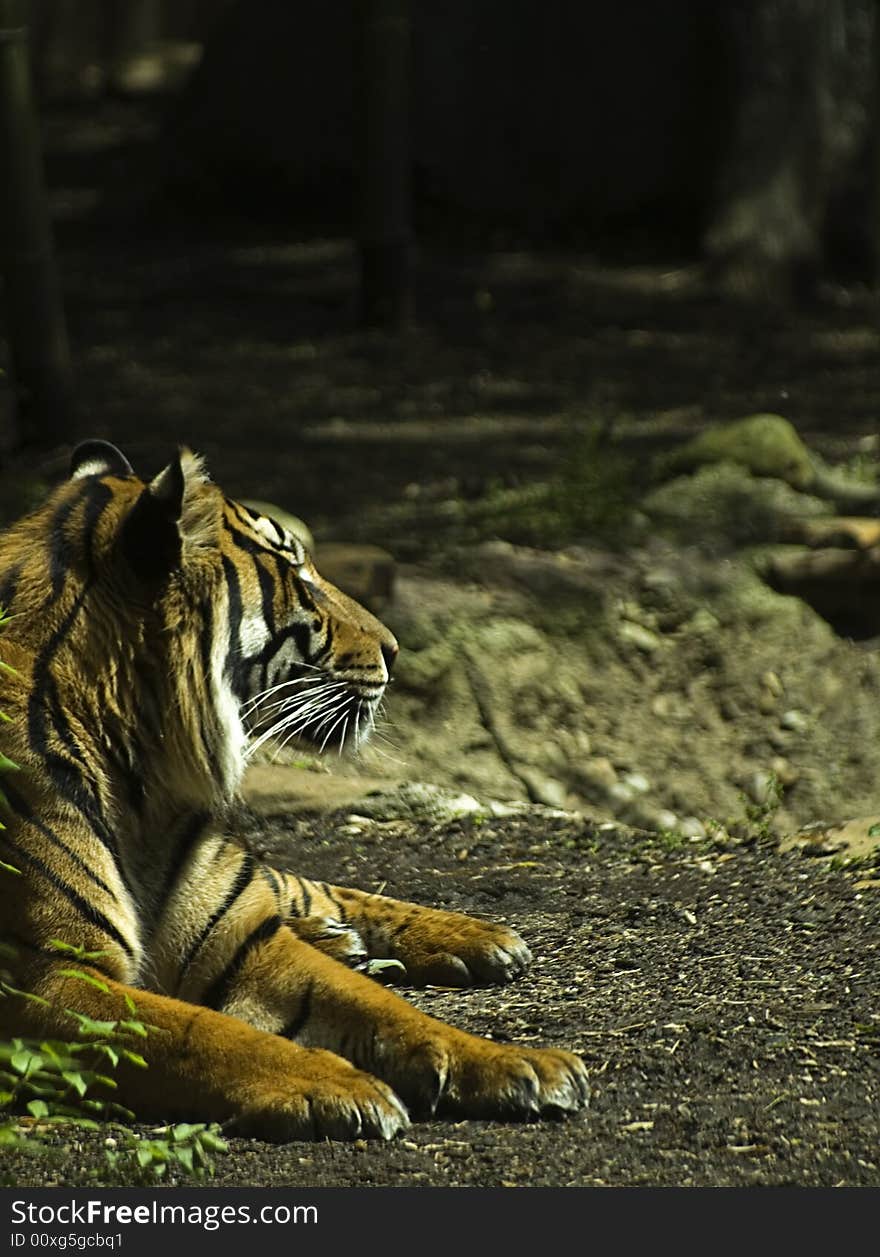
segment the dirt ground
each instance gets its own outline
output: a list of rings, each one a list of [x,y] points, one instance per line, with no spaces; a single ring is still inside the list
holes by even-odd
[[[421,1007],[480,1033],[576,1048],[589,1062],[595,1094],[585,1117],[559,1125],[426,1122],[392,1144],[277,1148],[235,1140],[214,1181],[226,1184],[878,1184],[877,854],[869,823],[856,861],[832,843],[782,850],[775,840],[812,822],[874,816],[880,775],[879,618],[853,612],[830,622],[802,599],[776,593],[761,576],[767,551],[781,544],[780,522],[831,510],[809,494],[734,468],[680,478],[684,517],[660,502],[662,458],[706,424],[770,410],[786,415],[814,453],[866,483],[876,478],[880,394],[878,301],[865,290],[827,288],[809,311],[753,311],[719,303],[692,265],[505,244],[475,255],[426,246],[419,268],[418,325],[400,340],[354,329],[355,258],[348,241],[299,234],[286,223],[182,220],[144,199],[142,155],[156,125],[140,108],[121,105],[49,118],[49,167],[82,406],[81,433],[115,439],[141,469],[155,472],[181,440],[205,453],[214,476],[231,494],[272,501],[305,517],[319,540],[382,545],[397,561],[396,593],[382,611],[403,646],[384,726],[362,761],[320,764],[294,747],[279,755],[281,777],[244,823],[249,842],[300,871],[507,920],[525,935],[537,957],[530,973],[506,990],[412,993]],[[101,1141],[84,1137],[74,1156],[32,1162],[2,1154],[8,1182],[82,1181],[101,1160]],[[18,460],[3,480],[0,514],[11,514],[64,467],[63,451]],[[407,782],[430,782],[465,798],[451,819],[400,803]],[[318,794],[324,807],[351,791],[336,818],[302,816],[303,797]],[[359,821],[366,787],[389,791],[398,803]],[[503,816],[491,801],[533,806]]]
[[[253,848],[282,863],[294,849],[297,869],[510,922],[525,935],[536,956],[532,970],[511,986],[489,990],[406,992],[425,1011],[492,1038],[576,1048],[589,1064],[593,1091],[590,1109],[574,1120],[518,1125],[444,1119],[419,1124],[391,1143],[269,1145],[236,1139],[216,1162],[216,1185],[301,1186],[340,1185],[612,1186],[631,1185],[880,1185],[880,1014],[876,997],[880,869],[851,869],[762,842],[721,847],[692,842],[675,847],[637,832],[534,811],[498,822],[379,822],[252,816],[247,828]],[[19,1185],[86,1184],[103,1162],[103,1138],[67,1133],[62,1159],[3,1156],[3,1175]]]

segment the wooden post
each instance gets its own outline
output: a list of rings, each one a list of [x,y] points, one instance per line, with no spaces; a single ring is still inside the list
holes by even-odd
[[[72,428],[72,379],[70,355],[55,261],[29,61],[26,0],[0,0],[0,223],[0,268],[3,276],[7,334],[16,400],[19,444],[51,445],[69,436]]]
[[[365,325],[401,328],[412,314],[412,259],[413,243],[411,197],[410,114],[411,21],[409,0],[355,0],[357,30],[356,77],[357,175],[360,201],[359,242],[361,273],[360,319]]]

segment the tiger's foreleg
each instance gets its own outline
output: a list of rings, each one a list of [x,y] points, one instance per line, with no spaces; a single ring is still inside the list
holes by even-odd
[[[587,1101],[586,1068],[576,1056],[561,1050],[538,1050],[498,1044],[460,1031],[419,1011],[396,993],[349,969],[295,935],[275,917],[253,926],[212,980],[206,998],[225,1013],[259,1025],[308,1048],[324,1048],[388,1083],[414,1113],[424,1115],[439,1109],[473,1117],[528,1117],[548,1111],[574,1110]]]
[[[324,1138],[390,1137],[410,1124],[404,1105],[388,1086],[329,1051],[303,1047],[277,1035],[254,1028],[236,1017],[123,984],[88,966],[78,966],[96,985],[61,974],[56,965],[28,978],[28,985],[45,1003],[14,996],[0,997],[0,1034],[47,1039],[79,1039],[77,1022],[64,1009],[73,1009],[99,1021],[125,1020],[135,1016],[149,1027],[146,1040],[135,1043],[148,1062],[146,1070],[121,1060],[113,1073],[119,1089],[107,1095],[133,1110],[138,1118],[181,1118],[232,1123],[236,1131],[275,1141]],[[128,1000],[134,1001],[136,1013],[131,1012]]]
[[[455,912],[434,909],[380,895],[271,871],[273,876],[283,881],[283,898],[291,928],[301,937],[353,967],[362,967],[366,959],[394,959],[404,966],[407,981],[414,985],[435,984],[464,987],[510,981],[524,971],[532,959],[530,950],[515,930]]]
[[[360,1070],[382,1079],[417,1113],[431,1113],[439,1106],[470,1116],[522,1116],[577,1108],[586,1098],[585,1066],[570,1053],[503,1046],[465,1033],[425,1015],[395,993],[350,968],[295,932],[288,922],[310,923],[314,933],[332,902],[338,922],[340,904],[330,887],[283,878],[219,839],[207,839],[199,859],[208,860],[214,876],[207,884],[197,861],[169,899],[162,922],[152,942],[150,958],[161,989],[191,1003],[204,1005],[304,1047],[324,1049],[345,1058]],[[394,913],[423,915],[423,910],[390,902]],[[342,930],[358,934],[360,920],[342,923]],[[307,899],[293,903],[291,881]],[[352,891],[351,911],[363,901]]]

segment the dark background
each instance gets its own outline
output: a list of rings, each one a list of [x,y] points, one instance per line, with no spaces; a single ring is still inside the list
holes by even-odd
[[[875,6],[867,0],[771,0],[590,3],[291,3],[286,0],[15,2],[2,6],[9,29],[28,23],[34,92],[5,92],[5,361],[0,428],[8,465],[52,478],[76,436],[102,434],[130,447],[150,471],[179,440],[203,449],[232,490],[280,498],[324,527],[370,503],[422,492],[480,497],[492,483],[516,484],[571,459],[571,438],[663,446],[709,421],[758,410],[780,410],[832,455],[873,429],[876,398],[873,357],[856,334],[842,352],[815,354],[816,329],[851,331],[873,321],[877,228],[873,111]],[[41,221],[39,180],[22,178],[21,140],[29,110],[39,121],[57,269]],[[364,420],[389,424],[387,441],[371,440],[367,460],[350,430]],[[431,432],[413,447],[412,423]]]

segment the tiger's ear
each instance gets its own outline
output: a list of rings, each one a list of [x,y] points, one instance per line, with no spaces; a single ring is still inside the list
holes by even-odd
[[[130,565],[139,577],[150,582],[161,580],[180,564],[182,544],[180,526],[186,482],[182,463],[182,454],[178,456],[146,486],[124,522],[122,531],[123,551]]]
[[[77,445],[71,457],[69,475],[71,479],[78,479],[90,476],[103,476],[110,475],[123,478],[135,475],[131,465],[119,449],[109,442],[97,439],[91,439]]]

